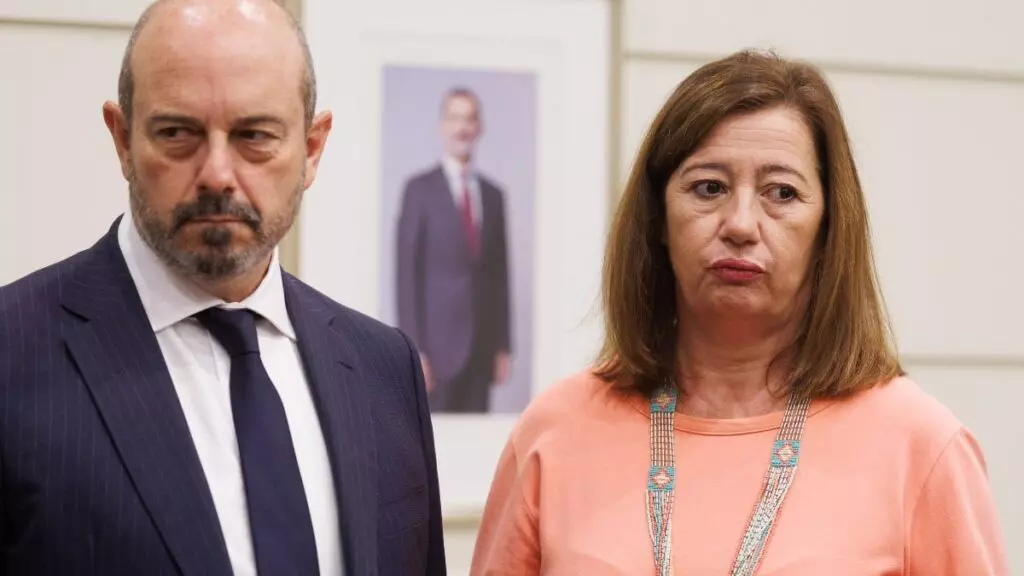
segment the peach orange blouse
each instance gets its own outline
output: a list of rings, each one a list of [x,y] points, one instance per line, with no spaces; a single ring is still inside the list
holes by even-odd
[[[845,400],[812,402],[802,443],[799,467],[758,571],[758,576],[1005,576],[1009,574],[1003,538],[989,489],[985,461],[975,438],[950,411],[906,378],[902,378]],[[639,576],[655,574],[644,504],[649,455],[647,402],[615,392],[587,372],[565,380],[537,397],[520,419],[500,460],[481,526],[472,565],[472,575]],[[727,574],[761,487],[781,412],[747,419],[713,420],[676,415],[676,494],[672,539],[674,573],[679,575],[710,576]]]

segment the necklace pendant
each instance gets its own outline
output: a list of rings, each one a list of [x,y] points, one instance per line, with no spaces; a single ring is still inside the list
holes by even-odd
[[[800,444],[799,440],[776,440],[773,448],[771,465],[774,468],[796,467],[799,457]]]

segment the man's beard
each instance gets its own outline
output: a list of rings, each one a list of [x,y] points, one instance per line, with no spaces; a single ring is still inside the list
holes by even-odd
[[[137,180],[132,164],[128,176],[131,210],[141,236],[167,266],[190,278],[216,281],[230,279],[244,274],[265,261],[290,228],[301,205],[304,173],[292,196],[291,202],[283,213],[265,217],[254,206],[238,202],[226,194],[204,191],[192,202],[176,206],[171,215],[170,226],[166,224],[149,204]],[[250,228],[255,238],[251,243],[241,248],[231,249],[234,233],[228,225],[206,224],[201,236],[201,247],[189,249],[176,247],[174,241],[179,231],[190,222],[209,216],[225,216],[237,219]]]

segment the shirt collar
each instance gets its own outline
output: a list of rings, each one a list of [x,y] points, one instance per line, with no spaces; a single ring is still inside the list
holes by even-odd
[[[459,161],[445,154],[441,161],[444,172],[449,179],[456,182],[461,180],[464,170],[466,176],[471,178],[474,173],[474,168],[472,160],[465,166]]]
[[[203,291],[168,268],[139,234],[130,213],[126,213],[119,224],[118,235],[119,245],[151,326],[158,333],[205,309],[216,306],[251,310],[270,322],[277,330],[292,340],[297,339],[287,311],[278,250],[275,246],[268,271],[255,291],[246,299],[238,303],[228,303]]]

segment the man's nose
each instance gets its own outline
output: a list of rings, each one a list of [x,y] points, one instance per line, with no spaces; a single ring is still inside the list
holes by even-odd
[[[237,186],[233,153],[227,135],[210,134],[207,149],[207,154],[198,177],[198,186],[215,193],[232,193]]]

